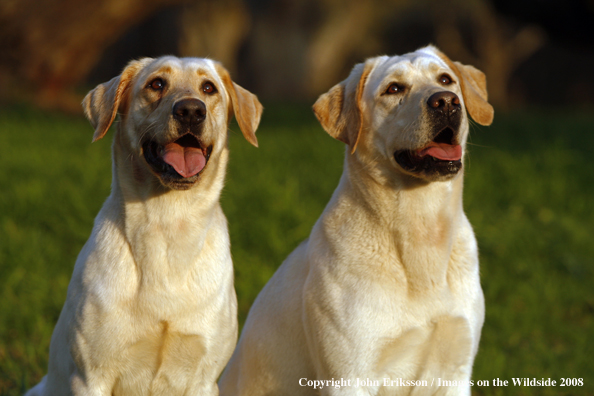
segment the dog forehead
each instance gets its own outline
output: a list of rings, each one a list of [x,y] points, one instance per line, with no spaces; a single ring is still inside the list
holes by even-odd
[[[450,70],[447,65],[437,54],[432,47],[426,47],[416,51],[402,55],[387,57],[382,57],[378,65],[370,76],[370,82],[375,82],[373,90],[386,79],[393,79],[397,82],[405,82],[409,79],[413,79],[418,80],[419,77],[426,77],[432,79],[436,73],[444,69]]]
[[[186,72],[191,74],[195,74],[211,78],[215,78],[219,83],[221,80],[219,76],[214,63],[211,59],[205,58],[178,58],[182,64],[182,69]]]
[[[184,79],[188,78],[192,79],[196,77],[210,79],[219,84],[222,80],[218,74],[213,61],[207,58],[180,58],[172,56],[164,56],[156,59],[144,68],[142,72],[141,81],[145,79],[160,76],[166,77],[169,76],[175,78],[179,77]]]

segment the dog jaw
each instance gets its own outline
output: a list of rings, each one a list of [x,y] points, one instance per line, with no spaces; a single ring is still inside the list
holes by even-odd
[[[190,188],[199,181],[202,174],[206,169],[213,149],[213,145],[207,146],[201,143],[200,140],[191,134],[186,134],[181,137],[165,144],[160,144],[154,140],[147,140],[142,145],[142,156],[146,164],[155,177],[166,187],[176,190],[186,190]]]

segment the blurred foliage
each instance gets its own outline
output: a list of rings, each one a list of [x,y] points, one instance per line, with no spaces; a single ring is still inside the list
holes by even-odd
[[[537,0],[513,2],[523,19],[513,17],[507,0],[455,0],[444,2],[429,0],[283,0],[271,1],[249,0],[67,0],[0,0],[0,41],[3,47],[0,62],[0,99],[6,101],[25,100],[47,108],[56,108],[73,112],[79,111],[80,89],[88,84],[103,82],[117,74],[130,59],[147,56],[172,55],[210,57],[223,62],[237,81],[262,97],[289,100],[313,99],[346,76],[354,63],[379,54],[401,54],[433,42],[454,60],[475,66],[486,73],[489,82],[490,100],[497,108],[512,108],[533,99],[541,103],[593,103],[594,79],[590,71],[594,65],[594,46],[583,45],[577,51],[568,51],[566,42],[559,44],[548,32],[559,35],[559,25],[591,37],[594,18],[594,10],[573,2],[566,3],[553,23],[547,22],[547,14],[535,10]],[[564,79],[549,79],[545,77],[564,69]],[[543,86],[550,87],[555,95],[541,94]],[[559,46],[567,51],[562,54],[571,61],[565,61],[558,56]],[[500,7],[506,10],[505,16],[499,12]],[[528,62],[538,56],[539,62]],[[528,71],[520,72],[527,63]],[[528,9],[533,17],[525,17]]]
[[[482,282],[486,300],[486,319],[473,375],[474,380],[524,378],[584,378],[585,386],[564,388],[473,387],[476,395],[585,395],[594,393],[594,363],[591,337],[594,332],[594,243],[594,214],[591,203],[594,187],[591,149],[594,145],[594,116],[572,111],[547,112],[536,111],[523,114],[496,114],[495,123],[487,128],[472,126],[465,184],[465,208],[479,240]],[[109,192],[111,167],[109,137],[91,145],[92,129],[84,119],[13,106],[0,109],[0,146],[4,148],[0,163],[0,262],[0,395],[18,395],[42,378],[47,369],[49,340],[63,303],[76,256],[89,235],[94,217]],[[258,135],[261,148],[249,146],[234,123],[230,129],[231,160],[221,203],[229,220],[241,324],[257,294],[284,258],[303,240],[326,205],[342,171],[344,145],[326,135],[316,121],[308,105],[268,105]]]

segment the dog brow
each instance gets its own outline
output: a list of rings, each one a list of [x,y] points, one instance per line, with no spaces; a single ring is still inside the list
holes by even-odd
[[[165,65],[161,67],[157,70],[157,73],[171,73],[172,71],[172,67],[168,65]]]

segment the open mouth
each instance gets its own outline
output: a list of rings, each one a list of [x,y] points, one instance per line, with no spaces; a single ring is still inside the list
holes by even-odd
[[[405,170],[412,173],[423,173],[429,176],[447,176],[456,174],[462,168],[462,147],[454,142],[454,132],[449,126],[440,131],[429,144],[420,149],[414,150],[399,150],[394,153],[395,160]]]
[[[212,151],[212,146],[208,147],[203,147],[199,139],[191,133],[188,133],[174,141],[163,145],[151,140],[147,141],[142,145],[144,157],[147,162],[158,175],[163,178],[172,179],[171,181],[194,182],[206,166]]]

